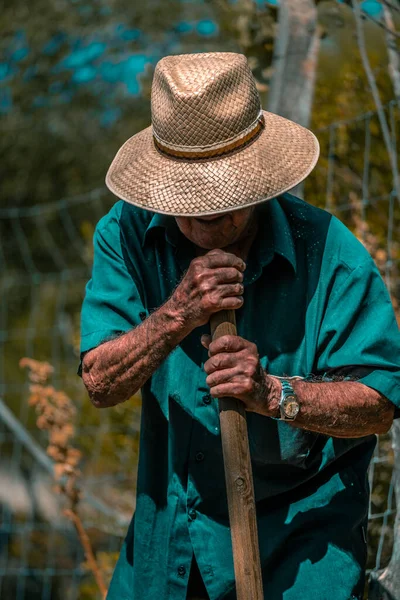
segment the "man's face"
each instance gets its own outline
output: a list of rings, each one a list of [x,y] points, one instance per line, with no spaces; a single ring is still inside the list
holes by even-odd
[[[175,217],[178,226],[181,232],[192,242],[197,246],[208,250],[225,247],[233,244],[246,235],[252,224],[255,206],[236,210],[219,215],[217,214],[199,218],[195,217]]]

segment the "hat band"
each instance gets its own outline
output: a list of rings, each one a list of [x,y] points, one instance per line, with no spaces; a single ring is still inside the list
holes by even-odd
[[[208,158],[220,156],[231,151],[242,147],[246,145],[257,136],[260,131],[264,126],[264,118],[262,114],[257,120],[250,131],[246,130],[246,132],[242,137],[238,138],[234,141],[213,149],[208,149],[202,150],[198,149],[194,150],[179,150],[173,149],[161,142],[153,135],[153,139],[156,146],[160,151],[169,156],[179,158],[189,158],[193,159],[198,158]]]

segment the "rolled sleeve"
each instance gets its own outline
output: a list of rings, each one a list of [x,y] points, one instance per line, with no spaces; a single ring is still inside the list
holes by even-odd
[[[388,291],[373,260],[370,258],[333,283],[326,310],[319,333],[316,366],[318,373],[334,372],[344,368],[348,370],[352,364],[355,371],[363,375],[354,377],[360,382],[380,392],[397,407],[395,417],[400,416],[400,333]]]
[[[124,255],[121,238],[118,215],[113,210],[100,220],[96,228],[93,239],[94,251],[94,258],[91,278],[86,285],[84,299],[81,312],[81,336],[80,347],[81,359],[77,373],[81,376],[82,358],[86,352],[104,342],[114,338],[138,325],[147,314],[140,296],[138,283],[139,279],[132,266]]]

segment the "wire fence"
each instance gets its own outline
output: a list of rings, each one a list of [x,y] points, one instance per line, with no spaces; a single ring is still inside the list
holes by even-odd
[[[84,451],[82,516],[103,569],[110,575],[135,504],[134,496],[138,450],[140,400],[102,412],[94,409],[87,399],[81,380],[76,374],[79,352],[79,313],[92,262],[92,236],[96,222],[107,212],[115,200],[103,187],[77,196],[64,198],[29,207],[0,208],[0,261],[3,267],[0,277],[0,337],[2,348],[0,357],[0,598],[21,600],[96,598],[93,583],[85,565],[83,553],[72,526],[63,515],[61,499],[52,492],[52,463],[45,451],[46,444],[43,433],[36,429],[34,411],[28,406],[29,386],[26,375],[18,366],[21,356],[50,361],[54,368],[53,385],[67,393],[78,408],[76,424],[76,444]],[[399,202],[392,184],[391,167],[382,157],[386,151],[377,113],[369,112],[316,131],[321,145],[321,158],[305,189],[305,199],[334,213],[353,229],[374,256],[396,305],[398,298],[399,246],[394,234],[399,224]],[[389,435],[380,438],[369,472],[371,495],[369,515],[369,570],[378,570],[388,563],[391,554],[395,508],[391,441]],[[392,148],[396,147],[399,134],[399,108],[394,101],[383,108],[390,128]]]

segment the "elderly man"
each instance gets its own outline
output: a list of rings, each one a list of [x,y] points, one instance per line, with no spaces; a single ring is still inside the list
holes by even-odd
[[[388,432],[400,400],[400,336],[387,290],[368,252],[338,219],[286,192],[309,175],[318,158],[319,146],[314,134],[297,124],[262,110],[254,79],[244,56],[236,53],[206,53],[165,57],[157,64],[152,85],[152,125],[129,139],[118,152],[107,175],[107,186],[121,199],[98,223],[94,238],[94,265],[82,308],[81,373],[94,407],[112,407],[142,390],[142,412],[136,510],[118,560],[108,594],[109,600],[182,600],[189,598],[232,599],[236,598],[217,399],[228,396],[240,399],[246,406],[255,493],[264,593],[267,600],[344,600],[362,598],[366,557],[366,532],[369,492],[366,473],[378,434]],[[236,309],[238,337],[226,336],[210,341],[209,316],[222,309]]]

